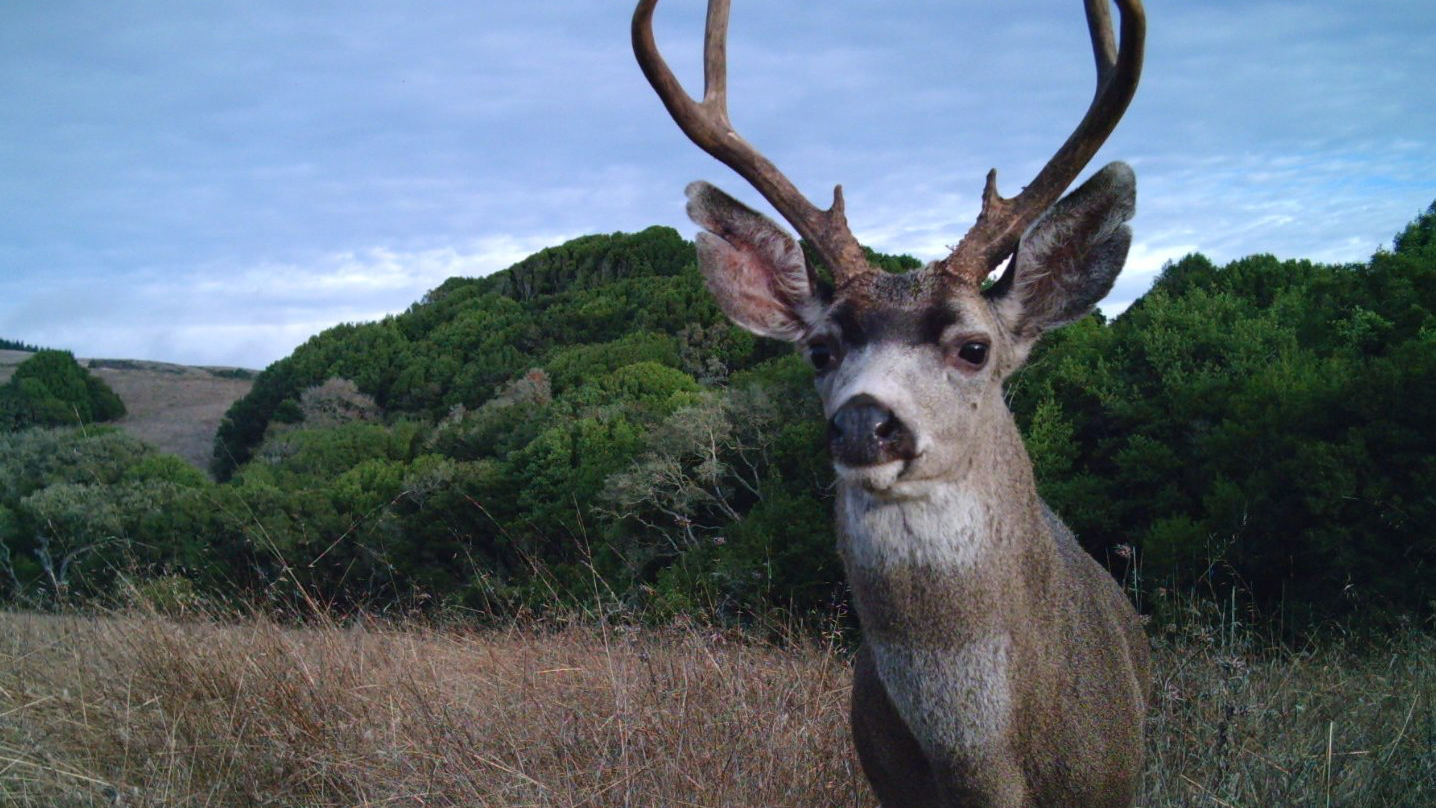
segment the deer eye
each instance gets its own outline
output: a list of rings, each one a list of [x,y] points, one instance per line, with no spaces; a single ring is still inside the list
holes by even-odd
[[[808,356],[815,369],[820,373],[836,365],[837,359],[836,347],[830,339],[819,338],[808,345]]]
[[[959,361],[974,370],[982,367],[987,360],[989,352],[989,346],[986,342],[975,340],[968,340],[961,345],[956,354]]]

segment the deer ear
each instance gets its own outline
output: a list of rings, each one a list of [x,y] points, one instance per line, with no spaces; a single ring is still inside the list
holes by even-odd
[[[799,341],[822,309],[814,280],[799,244],[777,224],[705,182],[694,182],[687,187],[689,217],[706,231],[697,234],[696,243],[699,263],[708,287],[724,312],[738,325],[757,334],[792,341]]]
[[[1131,240],[1130,228],[1125,224],[1135,213],[1135,176],[1128,165],[1118,162],[1109,164],[1043,214],[1023,233],[1011,265],[1000,281],[987,291],[1004,323],[1021,339],[1033,340],[1043,332],[1084,317],[1109,292],[1124,263]]]

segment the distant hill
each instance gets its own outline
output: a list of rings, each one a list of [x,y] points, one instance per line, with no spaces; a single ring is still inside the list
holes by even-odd
[[[332,377],[349,378],[389,416],[434,421],[458,406],[477,408],[497,394],[503,385],[538,367],[553,375],[556,394],[594,374],[647,359],[679,369],[705,336],[733,343],[733,368],[748,366],[775,353],[774,345],[755,350],[754,339],[729,326],[707,292],[697,267],[693,245],[670,227],[652,227],[640,232],[585,236],[543,250],[502,271],[481,278],[451,277],[406,311],[377,322],[341,324],[316,335],[258,376],[252,393],[234,404],[219,427],[214,469],[222,481],[244,464],[267,435],[271,422],[296,423],[302,393]]]
[[[226,410],[251,389],[255,372],[238,368],[189,366],[141,360],[115,359],[80,359],[81,364],[106,382],[124,402],[129,413],[115,424],[121,429],[165,452],[176,454],[200,469],[208,469],[215,432]],[[30,351],[0,350],[0,384],[7,383],[17,366],[31,356]]]

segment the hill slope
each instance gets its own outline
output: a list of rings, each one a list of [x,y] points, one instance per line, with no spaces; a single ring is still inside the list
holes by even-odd
[[[176,454],[200,469],[208,469],[215,432],[224,414],[233,403],[248,394],[253,385],[251,372],[229,368],[197,367],[150,361],[117,359],[80,359],[81,363],[110,386],[126,405],[128,414],[115,423],[126,432],[166,452]],[[0,384],[7,382],[17,366],[32,355],[28,352],[0,349]]]

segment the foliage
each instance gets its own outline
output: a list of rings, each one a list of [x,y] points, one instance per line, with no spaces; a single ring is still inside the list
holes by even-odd
[[[1436,432],[1431,431],[1436,375],[1436,249],[1431,248],[1435,207],[1396,236],[1394,252],[1379,252],[1364,266],[1325,266],[1258,255],[1220,267],[1197,255],[1167,266],[1152,290],[1108,327],[1089,320],[1048,340],[1013,386],[1014,409],[1027,432],[1044,495],[1100,559],[1125,544],[1139,548],[1147,594],[1237,589],[1257,609],[1297,626],[1335,613],[1379,617],[1431,613],[1436,608],[1433,482],[1436,478]]]
[[[106,595],[126,570],[146,575],[159,569],[180,566],[201,550],[201,535],[164,528],[179,524],[184,502],[209,485],[202,475],[176,458],[156,454],[144,444],[113,429],[30,429],[0,438],[0,561],[8,600],[60,602],[74,595]]]
[[[7,384],[0,388],[0,431],[13,431],[33,426],[43,427],[111,421],[123,416],[126,411],[123,403],[104,381],[92,375],[78,363],[68,351],[40,350],[20,364]]]
[[[218,378],[244,380],[251,380],[256,376],[255,372],[244,368],[217,368],[209,370],[211,374]]]
[[[22,341],[0,338],[0,350],[10,350],[35,353],[41,350],[39,347],[26,343]]]

